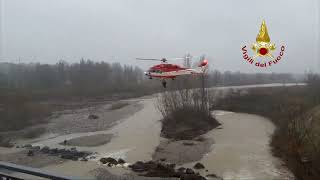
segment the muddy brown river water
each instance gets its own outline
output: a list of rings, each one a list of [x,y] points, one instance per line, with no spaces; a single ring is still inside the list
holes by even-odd
[[[205,155],[200,162],[204,164],[209,170],[219,175],[225,179],[284,179],[292,179],[293,177],[291,173],[284,167],[279,159],[272,156],[270,152],[269,141],[274,129],[274,125],[267,119],[260,116],[240,113],[225,112],[221,111],[216,111],[216,117],[221,124],[222,122],[222,129],[216,129],[211,131],[204,136],[209,137],[213,137],[215,141],[214,145],[212,147],[212,151]],[[193,163],[188,164],[184,167],[192,167]]]
[[[275,127],[269,120],[260,116],[248,114],[219,111],[213,112],[220,123],[222,128],[211,130],[204,136],[215,139],[211,149],[200,161],[210,173],[214,173],[226,179],[293,179],[292,175],[282,164],[281,160],[272,156],[269,145],[269,141]],[[143,109],[122,120],[110,130],[84,133],[77,133],[60,136],[52,136],[40,139],[32,144],[37,145],[53,147],[63,147],[60,143],[64,140],[79,137],[100,134],[113,134],[114,136],[108,144],[95,147],[76,147],[80,150],[86,150],[96,152],[97,158],[86,162],[69,162],[47,166],[44,169],[67,175],[86,176],[90,176],[89,171],[100,166],[97,160],[101,157],[107,157],[124,158],[128,163],[133,163],[140,160],[143,161],[151,160],[153,152],[160,142],[162,138],[160,137],[161,123],[161,115],[155,107],[155,97],[150,97],[146,98],[139,98],[139,103],[143,105]],[[128,171],[120,168],[114,168],[110,171],[116,174],[121,174]],[[262,87],[275,86],[279,86],[282,84],[273,84],[269,85],[262,85]],[[194,162],[182,165],[185,167],[192,167]],[[235,88],[246,88],[257,87],[253,85],[252,86],[232,87]],[[226,86],[219,89],[228,89]]]

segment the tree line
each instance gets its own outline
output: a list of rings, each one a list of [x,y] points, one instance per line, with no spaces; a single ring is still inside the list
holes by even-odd
[[[0,63],[0,87],[1,91],[9,91],[20,90],[45,97],[87,96],[97,96],[128,92],[133,93],[137,93],[140,95],[155,92],[161,90],[161,82],[154,80],[150,80],[143,75],[143,70],[136,66],[122,65],[119,63],[97,62],[83,59],[75,63],[68,63],[65,61],[60,61],[55,64],[42,64],[38,63],[22,64]],[[296,82],[297,80],[292,74],[284,73],[256,73],[254,74],[228,71],[222,72],[215,70],[207,73],[207,86],[214,86],[237,85],[270,83]]]

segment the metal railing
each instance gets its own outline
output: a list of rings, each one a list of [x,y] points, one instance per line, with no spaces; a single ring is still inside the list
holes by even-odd
[[[2,169],[9,170],[7,171],[13,172],[17,172],[34,176],[48,179],[55,180],[80,180],[89,179],[87,178],[83,178],[68,176],[57,175],[47,171],[40,169],[23,166],[11,163],[0,161],[0,180],[22,180],[23,178],[12,175],[6,173],[2,173],[1,170]]]

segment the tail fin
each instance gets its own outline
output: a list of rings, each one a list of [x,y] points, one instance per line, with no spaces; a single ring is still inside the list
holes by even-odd
[[[208,61],[209,60],[206,59],[202,60],[198,66],[199,67],[203,67],[208,65]]]
[[[201,63],[199,64],[197,69],[202,73],[205,73],[207,71],[209,64],[208,65],[208,61],[209,60],[205,59],[199,62]]]

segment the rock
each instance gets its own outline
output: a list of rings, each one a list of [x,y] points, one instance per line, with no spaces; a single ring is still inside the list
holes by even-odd
[[[36,151],[34,152],[39,151],[40,151],[41,147],[40,149],[40,146],[32,146],[31,150]]]
[[[34,152],[31,150],[29,150],[27,154],[27,156],[34,156]]]
[[[67,153],[62,154],[60,157],[64,159],[74,160],[74,161],[78,160],[78,157],[77,156],[73,156],[75,155],[69,152],[65,152]]]
[[[92,114],[91,113],[88,117],[88,119],[98,119],[99,117],[99,116]]]
[[[155,169],[161,166],[165,167],[161,164],[159,164],[153,161],[149,161],[145,163],[144,162],[145,167],[147,170],[151,169]]]
[[[49,153],[50,149],[48,146],[44,146],[40,151],[40,152],[45,153]]]
[[[107,164],[108,162],[108,166],[110,163],[110,165],[114,164],[112,165],[117,165],[118,164],[117,160],[113,159],[115,158],[107,157],[109,158],[101,158],[100,161],[102,164]]]
[[[143,172],[147,170],[143,162],[141,161],[137,161],[137,162],[129,166],[134,172]]]
[[[178,172],[185,173],[186,168],[182,167],[181,167],[177,169]]]
[[[85,157],[83,157],[79,160],[82,161],[87,161],[89,160]]]
[[[184,173],[185,175],[185,172],[186,168],[182,167],[181,167],[177,169],[175,173],[174,177],[180,178]]]
[[[170,163],[166,165],[168,166],[167,167],[171,169],[174,169],[176,166],[176,164],[172,163],[173,164]]]
[[[126,163],[123,159],[119,158],[118,161],[119,164],[123,164]]]
[[[52,149],[50,149],[49,152],[49,154],[55,155],[58,154],[58,149],[56,148]]]
[[[175,164],[169,164],[160,162],[150,161],[146,162],[138,161],[137,162],[129,166],[134,172],[145,172],[144,175],[144,176],[149,177],[178,177],[178,178],[184,173],[175,172]]]
[[[115,167],[116,165],[117,164],[108,163],[107,166],[110,167]]]
[[[90,159],[96,159],[96,156],[90,156]]]
[[[92,154],[91,152],[87,151],[80,151],[76,154],[80,157],[86,157]]]
[[[189,168],[187,168],[185,173],[188,174],[195,174],[194,170],[193,170]]]
[[[194,166],[195,169],[204,169],[206,167],[204,165],[198,162],[198,164],[197,162]]]
[[[57,151],[58,154],[62,154],[66,152],[66,149],[58,149],[58,153]]]
[[[22,147],[26,148],[31,148],[33,146],[31,144],[27,144]]]

